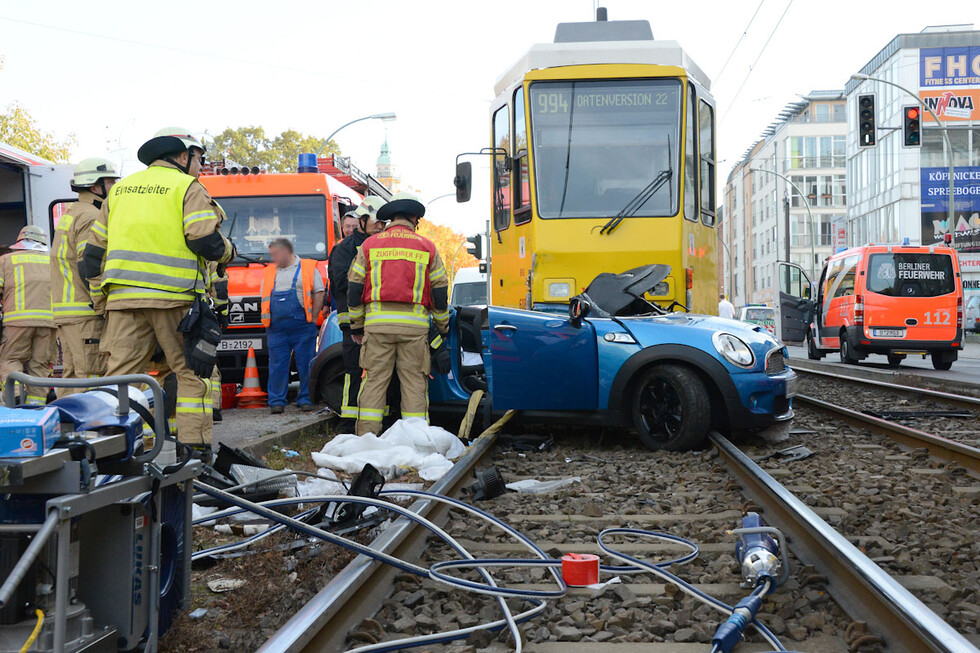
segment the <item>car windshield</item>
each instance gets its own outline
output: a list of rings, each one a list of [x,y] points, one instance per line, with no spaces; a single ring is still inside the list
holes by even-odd
[[[773,312],[771,309],[759,308],[746,309],[745,318],[747,320],[765,320],[773,318]]]
[[[870,255],[867,288],[870,292],[888,296],[902,297],[933,297],[951,293],[956,289],[952,261],[949,255],[941,254],[882,253]]]
[[[672,173],[679,169],[679,140],[681,101],[681,83],[675,79],[644,79],[565,82],[535,82],[530,86],[531,119],[538,211],[541,218],[614,217],[632,204],[654,180],[666,178],[666,182],[631,210],[631,215],[652,217],[676,215],[679,175]]]
[[[478,306],[487,304],[487,287],[486,282],[481,281],[477,282],[466,282],[454,284],[452,294],[452,304],[455,306]]]
[[[326,258],[326,204],[323,195],[295,196],[278,196],[224,197],[216,199],[228,216],[221,229],[233,243],[244,258],[269,261],[268,243],[275,238],[287,238],[293,242],[295,253],[301,257],[322,260]]]

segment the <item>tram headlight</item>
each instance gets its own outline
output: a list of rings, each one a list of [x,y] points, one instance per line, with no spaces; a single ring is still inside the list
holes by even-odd
[[[755,362],[755,357],[750,347],[743,341],[739,338],[731,334],[719,331],[713,334],[712,340],[716,350],[730,362],[735,365],[744,368],[751,368]]]
[[[548,284],[548,293],[551,298],[566,298],[571,296],[571,284],[564,282],[553,282]]]

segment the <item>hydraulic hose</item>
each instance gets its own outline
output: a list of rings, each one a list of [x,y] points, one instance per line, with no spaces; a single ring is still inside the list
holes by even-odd
[[[231,503],[234,507],[207,516],[197,521],[212,521],[246,510],[303,534],[344,547],[413,574],[428,578],[453,588],[496,597],[504,618],[490,623],[457,630],[401,639],[357,648],[358,653],[377,653],[458,640],[481,630],[498,630],[506,626],[511,632],[517,653],[522,651],[522,640],[517,626],[541,613],[547,606],[544,599],[563,597],[568,589],[558,570],[562,561],[550,558],[533,541],[510,525],[484,511],[456,499],[420,490],[390,490],[380,492],[378,498],[338,495],[287,498],[254,503],[195,481],[199,491]],[[460,555],[459,559],[436,562],[427,569],[383,553],[280,513],[272,509],[277,506],[324,502],[355,503],[391,511],[424,526]],[[614,528],[602,531],[598,537],[599,547],[608,555],[623,562],[626,566],[602,566],[603,573],[650,573],[678,587],[686,594],[731,617],[735,608],[705,593],[668,571],[667,567],[692,561],[699,553],[696,543],[675,535],[629,528]],[[437,501],[475,516],[498,528],[525,546],[534,558],[476,559],[449,534],[428,520],[407,509],[380,499],[380,497],[411,496]],[[691,550],[687,554],[668,561],[651,563],[618,551],[604,541],[610,535],[628,535],[650,538],[682,545]],[[556,590],[536,590],[499,587],[487,569],[503,567],[547,568],[558,586]],[[786,651],[776,636],[752,616],[750,622],[769,644],[779,651]],[[482,583],[451,576],[445,570],[474,569],[484,578]],[[530,601],[533,607],[514,615],[506,602],[506,597]],[[760,600],[771,589],[768,580],[758,586],[748,598]],[[253,536],[246,541],[227,546],[246,546],[258,536]]]

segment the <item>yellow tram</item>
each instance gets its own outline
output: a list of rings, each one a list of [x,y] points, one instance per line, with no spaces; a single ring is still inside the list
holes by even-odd
[[[653,291],[652,298],[664,307],[679,304],[693,312],[714,312],[717,302],[715,154],[715,102],[708,92],[710,81],[675,41],[654,41],[648,21],[605,21],[602,13],[595,23],[558,24],[554,44],[536,44],[497,80],[491,111],[492,158],[491,301],[494,305],[540,309],[565,304],[599,273],[624,271],[648,263],[670,264],[673,273]]]

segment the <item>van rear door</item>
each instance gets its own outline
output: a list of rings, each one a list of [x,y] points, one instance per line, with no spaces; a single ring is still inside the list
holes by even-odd
[[[865,322],[872,338],[914,341],[951,341],[957,338],[957,282],[954,262],[950,253],[897,251],[871,253],[867,264],[865,307]]]

